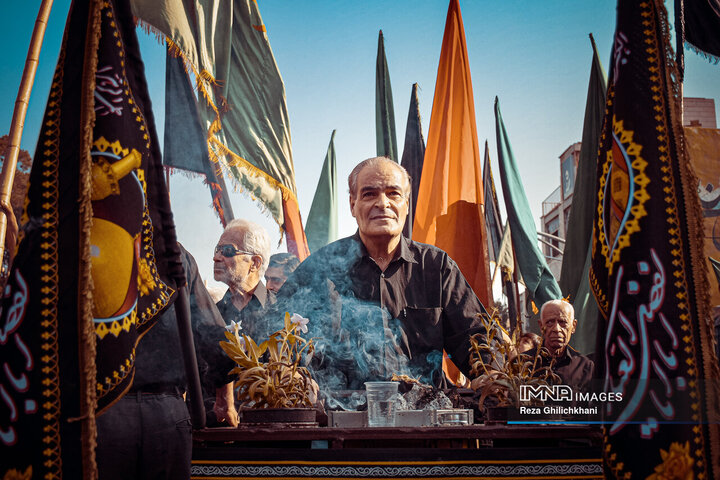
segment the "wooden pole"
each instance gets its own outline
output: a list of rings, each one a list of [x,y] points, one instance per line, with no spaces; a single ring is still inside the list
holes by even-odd
[[[0,176],[0,201],[9,204],[13,185],[22,134],[30,96],[39,60],[40,52],[53,1],[54,0],[43,0],[35,24],[14,109],[9,137],[8,147],[4,153],[5,158]],[[0,210],[0,259],[2,259],[5,251],[5,238],[7,226],[7,219],[5,213]]]

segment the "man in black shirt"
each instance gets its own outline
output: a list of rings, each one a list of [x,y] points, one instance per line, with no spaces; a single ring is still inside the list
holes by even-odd
[[[570,303],[563,300],[551,300],[542,305],[539,322],[542,335],[542,346],[549,352],[550,357],[542,357],[543,364],[547,366],[554,361],[552,371],[561,378],[562,384],[571,386],[583,392],[589,388],[594,369],[594,362],[568,345],[572,334],[575,332],[577,321],[574,316],[574,308]],[[535,354],[536,348],[524,353],[532,358]]]
[[[190,417],[185,401],[186,379],[174,305],[172,305],[138,343],[136,351],[134,382],[129,392],[97,418],[98,440],[96,452],[99,478],[120,480],[145,478],[190,479],[192,439]],[[205,387],[216,393],[215,414],[224,425],[234,426],[238,425],[238,416],[232,400],[232,379],[227,375],[235,364],[220,348],[219,341],[224,340],[224,324],[200,278],[195,259],[179,244],[188,283],[191,322],[199,370]]]
[[[418,243],[401,236],[407,215],[410,195],[410,179],[404,168],[387,158],[379,157],[362,161],[349,176],[350,206],[359,228],[357,234],[332,243],[314,253],[300,265],[278,293],[280,310],[299,314],[310,319],[310,334],[317,339],[314,374],[322,390],[362,389],[364,381],[387,380],[394,373],[420,377],[422,381],[440,386],[445,382],[441,367],[443,348],[464,374],[469,374],[469,339],[472,334],[485,332],[476,315],[486,311],[453,260],[443,251],[433,246]]]
[[[227,325],[237,322],[241,323],[241,333],[248,335],[258,343],[263,342],[272,333],[282,327],[283,317],[273,318],[267,315],[267,309],[276,302],[274,294],[266,289],[265,285],[260,281],[268,266],[271,248],[270,238],[266,230],[256,223],[241,219],[236,219],[228,223],[219,240],[214,253],[214,280],[226,283],[229,287],[223,298],[216,305]]]

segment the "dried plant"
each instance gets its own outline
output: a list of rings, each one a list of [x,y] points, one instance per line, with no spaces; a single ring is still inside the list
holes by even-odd
[[[518,352],[519,340],[522,334],[517,327],[511,337],[501,325],[499,316],[494,312],[492,314],[482,314],[478,315],[487,332],[485,335],[477,334],[471,337],[470,359],[471,373],[475,377],[471,383],[473,388],[480,391],[479,405],[484,408],[486,399],[493,399],[496,406],[513,406],[542,404],[541,400],[520,401],[520,385],[545,386],[561,380],[552,370],[554,361],[548,366],[544,366],[540,355],[549,356],[549,352],[541,345],[533,356]]]
[[[242,404],[256,408],[279,408],[312,407],[317,396],[317,386],[306,367],[301,366],[304,356],[311,357],[314,351],[313,339],[307,340],[298,335],[298,330],[307,331],[307,320],[295,315],[291,317],[287,312],[284,319],[284,328],[274,333],[265,341],[258,345],[253,339],[244,334],[240,334],[237,325],[233,332],[226,332],[227,342],[219,342],[227,355],[238,365],[229,373],[238,375],[236,382],[237,398]]]

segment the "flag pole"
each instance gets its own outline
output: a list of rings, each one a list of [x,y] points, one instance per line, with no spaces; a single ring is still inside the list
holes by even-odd
[[[4,154],[5,158],[0,176],[0,201],[10,204],[10,200],[20,147],[20,143],[30,96],[39,60],[40,52],[52,5],[54,0],[43,0],[35,24],[14,109],[9,137],[8,145]],[[0,210],[0,260],[5,255],[5,240],[7,225],[7,219],[5,213]]]

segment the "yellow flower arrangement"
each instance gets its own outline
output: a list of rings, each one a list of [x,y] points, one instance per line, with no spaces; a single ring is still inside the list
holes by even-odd
[[[527,402],[520,402],[520,385],[542,386],[559,381],[559,377],[552,372],[552,362],[548,367],[543,366],[540,357],[542,353],[548,354],[546,349],[538,348],[534,356],[516,352],[521,334],[517,328],[511,337],[503,327],[496,312],[492,314],[478,314],[486,332],[484,336],[477,334],[471,337],[470,358],[471,374],[476,377],[470,382],[472,388],[481,392],[479,406],[484,409],[486,399],[494,399],[494,405],[502,407],[543,404],[537,397]]]
[[[284,319],[284,328],[274,333],[259,345],[251,337],[240,333],[237,327],[234,332],[225,332],[228,342],[219,342],[227,355],[238,365],[229,373],[237,375],[236,385],[238,401],[253,408],[283,408],[312,407],[316,399],[318,388],[307,368],[301,365],[304,357],[311,357],[314,350],[313,339],[307,340],[298,335],[298,330],[307,331],[307,320],[297,315],[291,317],[287,312]]]

